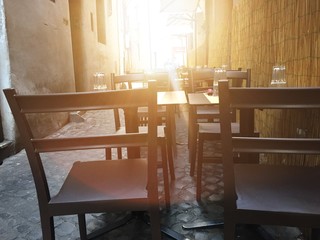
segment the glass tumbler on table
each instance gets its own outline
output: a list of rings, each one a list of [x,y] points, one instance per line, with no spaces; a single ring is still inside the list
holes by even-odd
[[[284,65],[275,65],[277,66],[273,66],[272,78],[270,86],[273,87],[286,87],[287,85],[287,84],[285,76],[285,69],[286,69]]]

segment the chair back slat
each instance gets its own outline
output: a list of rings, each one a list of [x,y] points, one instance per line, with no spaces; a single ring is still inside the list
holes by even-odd
[[[144,98],[145,94],[143,89],[136,90],[141,94],[136,94],[132,92],[126,92],[125,90],[116,92],[101,92],[71,93],[43,94],[45,95],[16,95],[15,98],[19,106],[21,112],[26,113],[65,112],[78,111],[76,110],[83,111],[108,109],[125,106],[130,107],[134,107],[141,106],[146,104],[146,100],[142,98]]]
[[[258,138],[250,137],[252,138],[244,137],[234,137],[232,141],[234,152],[241,153],[271,153],[294,154],[320,154],[320,139],[298,138]]]
[[[32,143],[36,153],[48,152],[78,150],[100,149],[104,149],[108,147],[134,147],[147,146],[147,134],[143,133],[127,133],[129,134],[104,136],[80,137],[56,138],[55,139],[45,138],[37,139],[39,138],[32,139]]]
[[[320,107],[320,103],[319,92],[319,88],[251,88],[251,90],[241,89],[234,90],[231,87],[230,92],[230,99],[232,106],[239,108],[258,108],[275,109],[279,108],[294,109],[304,108],[313,109]],[[299,96],[299,99],[296,97]]]

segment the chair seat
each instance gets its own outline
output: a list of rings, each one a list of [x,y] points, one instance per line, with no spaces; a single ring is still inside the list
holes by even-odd
[[[320,168],[314,167],[288,166],[276,166],[256,164],[246,164],[242,165],[235,165],[235,172],[237,200],[237,209],[247,209],[259,211],[283,212],[290,213],[320,214],[320,183],[319,179],[320,173]]]
[[[147,183],[147,163],[146,159],[125,159],[123,160],[110,160],[81,162],[75,162],[58,194],[51,199],[50,204],[82,202],[92,202],[119,200],[129,200],[147,199],[147,193],[146,189]]]
[[[207,133],[212,134],[219,134],[219,136],[221,132],[220,127],[220,123],[198,123],[199,127],[199,134],[203,134]],[[239,134],[240,132],[240,124],[236,122],[235,122],[231,124],[231,130],[233,134]]]

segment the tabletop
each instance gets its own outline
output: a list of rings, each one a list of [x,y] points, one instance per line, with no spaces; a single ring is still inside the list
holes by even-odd
[[[184,91],[167,91],[165,92],[158,92],[157,95],[157,99],[158,105],[172,105],[187,104],[188,102]]]
[[[209,95],[206,93],[189,93],[188,96],[189,104],[192,105],[202,105],[215,104],[219,104],[219,97],[217,96]]]

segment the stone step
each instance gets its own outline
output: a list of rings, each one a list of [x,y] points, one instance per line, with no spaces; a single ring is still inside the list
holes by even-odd
[[[0,165],[2,165],[4,159],[8,157],[13,154],[14,154],[14,146],[12,141],[9,141],[5,140],[1,142],[0,143]]]

